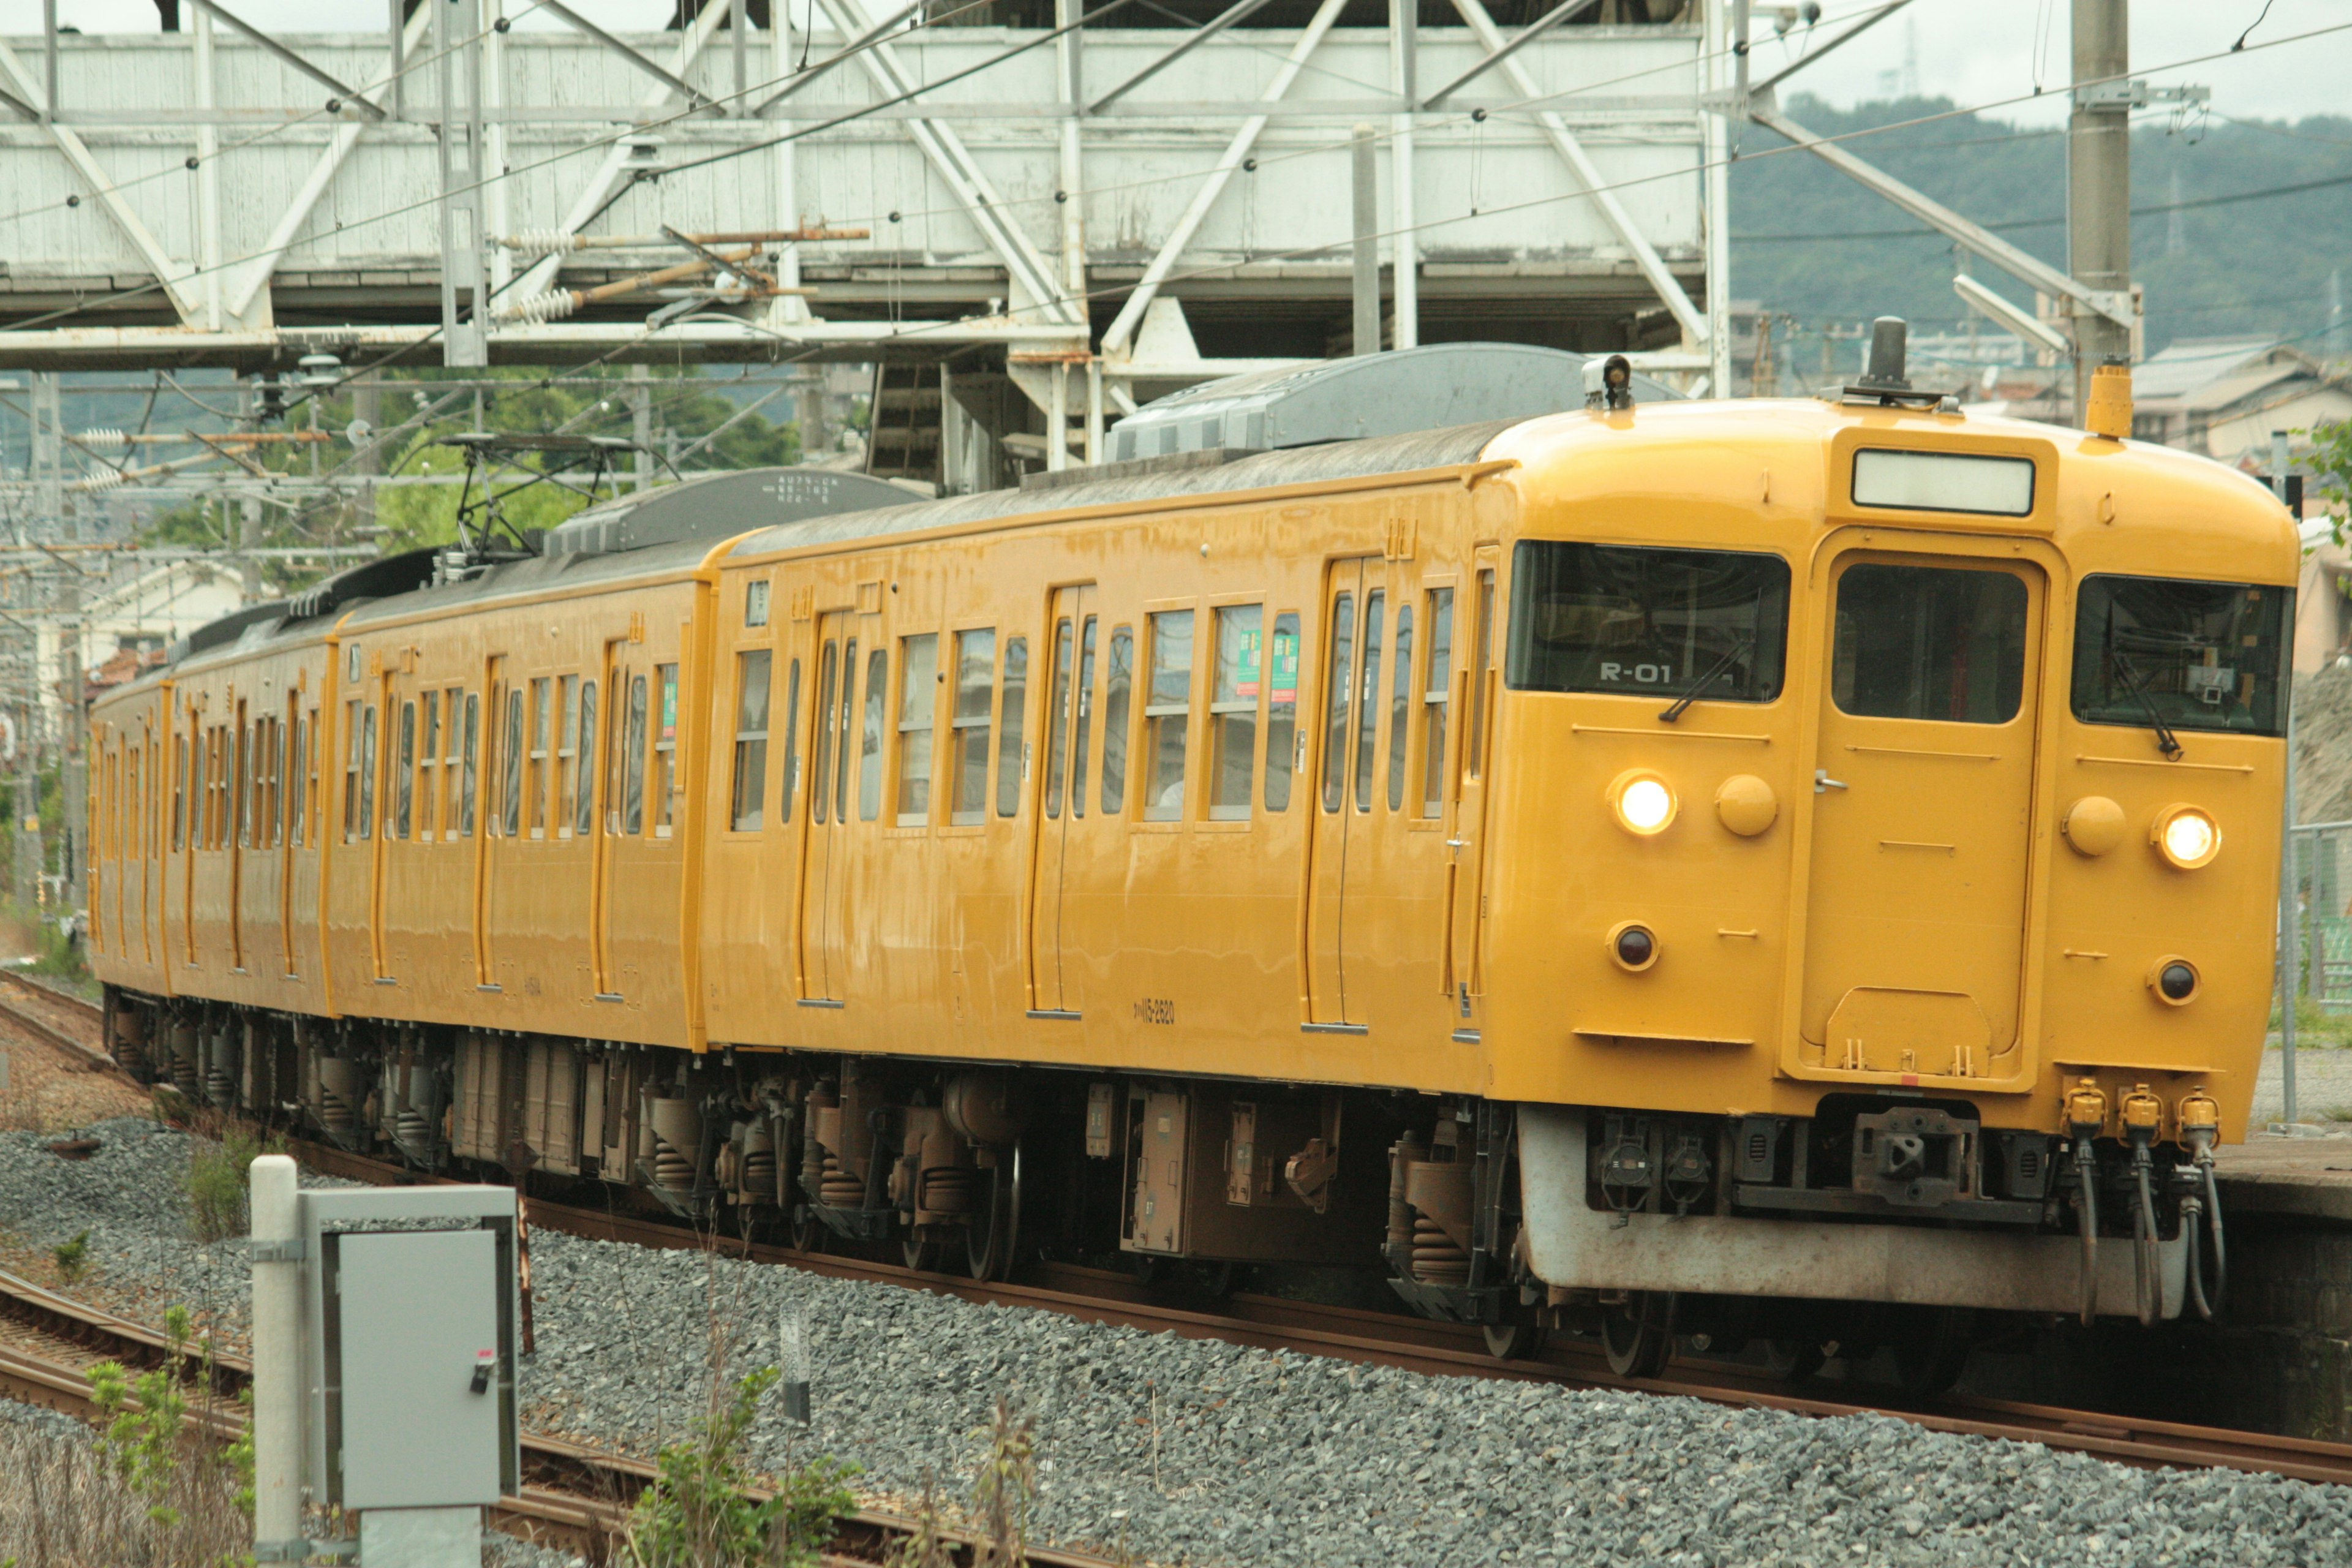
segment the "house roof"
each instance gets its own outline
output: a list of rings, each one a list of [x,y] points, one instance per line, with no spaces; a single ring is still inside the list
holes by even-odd
[[[2133,375],[2134,400],[2143,403],[2179,397],[2233,373],[2279,345],[2273,337],[2179,340],[2135,368]]]

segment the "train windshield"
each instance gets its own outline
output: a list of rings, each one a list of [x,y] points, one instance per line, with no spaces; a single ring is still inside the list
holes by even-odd
[[[2079,593],[2071,700],[2075,716],[2087,722],[2148,727],[2158,721],[2172,729],[2280,735],[2284,721],[2279,698],[2293,590],[2284,587],[2096,574],[2084,580]]]
[[[1664,697],[1692,693],[1705,700],[1770,701],[1782,686],[1790,573],[1784,560],[1772,554],[1528,541],[1516,547],[1506,677],[1512,689]]]

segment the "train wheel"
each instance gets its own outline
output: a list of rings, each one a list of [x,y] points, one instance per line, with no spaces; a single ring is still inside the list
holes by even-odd
[[[1022,1154],[1017,1142],[990,1172],[984,1216],[976,1216],[966,1231],[967,1263],[971,1279],[982,1280],[1002,1280],[1011,1273],[1017,1239],[1022,1192]]]
[[[829,1229],[807,1204],[794,1205],[789,1226],[788,1239],[793,1248],[805,1254],[815,1254],[824,1251],[830,1233]]]
[[[1485,1325],[1484,1335],[1488,1352],[1498,1360],[1507,1361],[1529,1358],[1538,1353],[1546,1340],[1543,1325],[1530,1313],[1522,1311],[1507,1323]]]
[[[1947,1308],[1935,1310],[1916,1331],[1902,1337],[1895,1346],[1894,1359],[1899,1385],[1906,1394],[1926,1399],[1948,1392],[1964,1371],[1974,1344],[1973,1316],[1967,1309]]]
[[[924,1238],[911,1231],[902,1240],[902,1254],[906,1268],[919,1272],[934,1272],[938,1269],[941,1247],[938,1240]]]
[[[1654,1378],[1662,1372],[1671,1354],[1673,1343],[1671,1325],[1674,1305],[1674,1295],[1643,1292],[1632,1295],[1624,1306],[1608,1310],[1602,1320],[1601,1341],[1608,1365],[1617,1375],[1633,1378]]]
[[[1826,1360],[1822,1344],[1812,1341],[1774,1340],[1768,1342],[1763,1364],[1769,1376],[1784,1383],[1800,1383],[1809,1380],[1820,1372]]]

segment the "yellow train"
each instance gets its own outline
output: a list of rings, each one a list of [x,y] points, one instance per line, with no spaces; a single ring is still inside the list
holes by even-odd
[[[698,481],[595,509],[549,535],[386,560],[202,631],[162,670],[96,705],[89,940],[120,1057],[198,1101],[240,1105],[411,1160],[625,1185],[682,1212],[904,1247],[909,1261],[999,1274],[1032,1247],[1150,1260],[1362,1265],[1426,1314],[1482,1324],[1501,1354],[1549,1326],[1600,1331],[1622,1369],[1654,1372],[1677,1334],[1769,1341],[1799,1369],[1824,1339],[1894,1344],[1918,1382],[1948,1377],[1986,1312],[2175,1315],[2219,1288],[2209,1149],[2243,1134],[2267,1011],[2295,533],[2267,491],[2211,462],[2104,435],[1966,416],[1902,382],[1898,328],[1864,381],[1811,400],[1690,403],[1635,395],[1620,360],[1529,388],[1528,351],[1452,348],[1385,357],[1391,424],[1429,405],[1508,416],[1437,429],[1320,441],[1303,415],[1239,455],[1216,436],[1042,487],[918,501],[858,477],[782,471]],[[1465,403],[1490,363],[1521,381]],[[1139,416],[1130,448],[1181,432]]]

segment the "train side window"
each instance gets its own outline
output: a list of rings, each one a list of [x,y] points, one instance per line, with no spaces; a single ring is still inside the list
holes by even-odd
[[[192,850],[206,848],[205,836],[209,811],[208,772],[210,732],[208,729],[195,729],[186,742],[192,766],[186,774],[188,796],[187,847]]]
[[[233,776],[231,801],[236,813],[235,823],[236,842],[240,846],[251,846],[253,726],[245,720],[241,702],[236,730],[236,771]]]
[[[1353,592],[1341,592],[1334,600],[1330,648],[1330,665],[1327,674],[1327,710],[1323,750],[1322,808],[1327,814],[1339,812],[1344,801],[1349,709],[1353,691],[1355,607]]]
[[[1183,815],[1193,650],[1193,611],[1158,612],[1150,616],[1150,678],[1145,711],[1145,752],[1150,772],[1143,814],[1146,820],[1179,820]]]
[[[802,680],[802,661],[796,657],[790,661],[787,675],[783,732],[784,753],[780,782],[779,823],[789,824],[792,819],[799,779],[800,752],[799,712]]]
[[[1025,773],[1025,696],[1027,668],[1027,640],[1022,637],[1006,639],[999,708],[1000,718],[996,782],[996,811],[999,817],[1009,818],[1017,816],[1023,778]]]
[[[419,837],[427,843],[439,839],[441,825],[441,800],[444,793],[440,760],[442,733],[439,690],[429,689],[422,693],[417,776]]]
[[[938,638],[935,633],[901,638],[900,693],[897,721],[898,761],[896,816],[898,826],[919,826],[929,822],[935,723],[938,700]]]
[[[766,648],[739,653],[736,716],[730,826],[736,832],[759,832],[762,826],[768,736],[769,687],[773,653]]]
[[[1421,816],[1433,819],[1443,816],[1452,667],[1454,589],[1445,587],[1431,589],[1425,596],[1429,646],[1421,707],[1423,775]]]
[[[1076,712],[1071,759],[1070,808],[1073,817],[1083,818],[1087,814],[1088,777],[1088,752],[1093,730],[1093,695],[1097,644],[1097,618],[1090,615],[1083,619],[1075,697]]]
[[[1354,763],[1354,806],[1358,813],[1370,813],[1372,802],[1380,714],[1380,692],[1386,598],[1385,590],[1374,590],[1367,595],[1364,614],[1360,689],[1357,708],[1357,742]]]
[[[374,704],[362,704],[361,719],[360,805],[359,838],[364,840],[373,837],[378,756],[378,711]]]
[[[1107,651],[1102,725],[1103,732],[1100,795],[1101,811],[1107,816],[1117,816],[1123,808],[1131,723],[1133,669],[1133,637],[1130,628],[1122,625],[1112,629]]]
[[[457,819],[452,835],[470,837],[475,833],[479,743],[479,714],[478,695],[467,693],[464,699],[462,733],[458,742],[459,776]]]
[[[577,768],[577,797],[574,805],[572,829],[575,837],[585,837],[593,830],[598,756],[598,682],[584,679],[580,689],[578,742],[580,757]]]
[[[829,640],[823,645],[820,656],[816,698],[813,717],[815,731],[811,801],[812,822],[823,826],[832,817],[830,775],[835,746],[835,704],[838,645]]]
[[[1070,687],[1073,665],[1072,622],[1066,616],[1055,624],[1048,715],[1047,752],[1044,810],[1048,820],[1060,818],[1066,781],[1066,763]]]
[[[558,678],[554,793],[550,811],[550,824],[558,837],[571,837],[575,793],[586,779],[580,763],[581,721],[579,677],[565,674]]]
[[[956,685],[951,719],[951,742],[955,754],[953,792],[950,804],[950,822],[959,825],[975,825],[985,821],[987,778],[992,731],[992,704],[995,658],[995,633],[992,627],[956,634]]]
[[[470,783],[471,765],[463,715],[471,711],[473,700],[459,688],[452,687],[446,692],[440,772],[441,800],[438,817],[445,841],[453,841],[471,831],[469,819],[461,830],[461,814],[469,818],[470,809],[463,805],[463,793]]]
[[[1297,742],[1297,693],[1300,665],[1300,618],[1297,612],[1282,612],[1276,616],[1266,665],[1267,696],[1267,732],[1265,768],[1264,805],[1268,813],[1286,812],[1290,800]]]
[[[1470,720],[1463,769],[1467,778],[1482,778],[1488,718],[1486,691],[1494,639],[1495,572],[1490,567],[1477,573],[1475,636],[1470,686]]]
[[[642,832],[646,750],[647,739],[647,683],[645,676],[637,673],[630,678],[625,769],[623,833],[634,836]]]
[[[504,746],[502,791],[504,836],[510,839],[520,837],[521,831],[527,695],[522,686],[515,686],[508,693],[508,721]]]
[[[1403,809],[1413,692],[1413,608],[1409,600],[1400,598],[1396,617],[1387,766],[1388,808],[1394,813]]]
[[[414,823],[413,797],[416,759],[417,719],[415,702],[404,701],[401,707],[393,793],[394,822],[389,837],[404,839],[411,838]]]
[[[320,709],[313,707],[305,715],[303,744],[305,774],[302,809],[304,816],[302,837],[306,847],[315,847],[321,830],[320,800],[322,738],[320,722]]]
[[[835,821],[845,825],[849,819],[849,792],[852,750],[852,727],[856,706],[857,640],[851,637],[844,644],[838,706],[835,710],[835,772],[833,780]]]
[[[877,647],[871,649],[867,658],[860,741],[858,796],[860,820],[872,821],[878,816],[882,795],[888,659],[887,649]]]
[[[656,666],[655,808],[655,833],[657,837],[670,837],[675,821],[675,793],[677,762],[678,668],[675,663]]]
[[[173,752],[173,787],[172,793],[170,848],[175,852],[184,847],[184,827],[190,775],[188,744],[184,736],[175,737]]]
[[[551,681],[547,678],[535,678],[530,683],[531,720],[527,785],[528,829],[530,838],[545,837],[547,794],[552,783],[551,763]]]
[[[1251,815],[1263,653],[1263,609],[1259,605],[1220,606],[1215,613],[1216,643],[1209,713],[1211,793],[1209,816],[1215,820],[1247,820]]]

